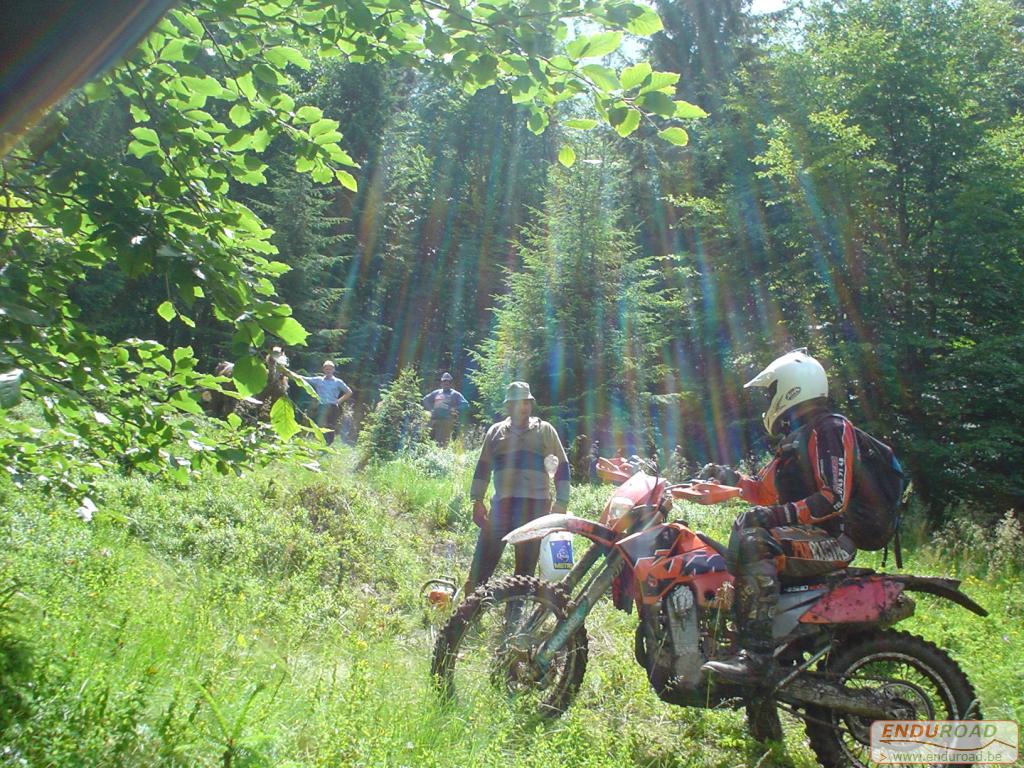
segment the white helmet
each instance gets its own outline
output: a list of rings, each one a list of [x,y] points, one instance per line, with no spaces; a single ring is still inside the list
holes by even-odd
[[[817,360],[807,354],[805,349],[798,349],[779,357],[743,386],[746,388],[755,387],[767,389],[770,400],[768,407],[763,416],[763,423],[769,434],[773,434],[782,415],[797,405],[807,401],[828,396],[828,386],[827,377],[823,368]]]

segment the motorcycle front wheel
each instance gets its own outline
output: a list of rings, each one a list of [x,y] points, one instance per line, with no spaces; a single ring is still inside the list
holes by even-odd
[[[893,703],[892,719],[909,720],[952,720],[981,719],[981,714],[976,695],[968,679],[955,661],[941,649],[919,637],[904,632],[887,631],[854,637],[846,641],[838,652],[830,656],[822,671],[836,676],[838,682],[849,688],[870,689],[880,692]],[[880,764],[871,760],[870,739],[871,719],[813,707],[806,710],[806,730],[812,748],[824,768],[869,768]]]
[[[587,662],[588,640],[585,627],[578,628],[555,654],[547,671],[542,674],[533,662],[539,648],[566,614],[568,598],[554,584],[532,577],[516,576],[490,581],[465,599],[442,630],[436,642],[431,669],[436,688],[443,699],[476,711],[492,711],[495,706],[511,706],[542,718],[559,717],[572,702],[583,680]]]

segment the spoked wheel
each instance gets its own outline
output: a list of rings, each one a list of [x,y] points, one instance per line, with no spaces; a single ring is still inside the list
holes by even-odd
[[[979,719],[981,715],[973,688],[959,666],[942,650],[921,638],[901,632],[882,632],[859,637],[832,656],[823,671],[837,675],[837,681],[850,688],[866,689],[878,692],[891,702],[890,718],[905,720],[950,720]],[[807,709],[806,729],[811,745],[821,764],[827,768],[867,768],[878,765],[870,759],[870,735],[871,719],[815,707]]]
[[[543,718],[558,717],[570,706],[582,682],[587,662],[587,636],[584,626],[577,629],[557,653],[546,670],[539,670],[534,662],[537,651],[566,613],[566,596],[553,585],[537,578],[517,576],[489,582],[466,599],[442,630],[435,646],[432,671],[438,691],[446,699],[475,710],[490,711],[496,706],[513,705],[521,711],[530,711]]]

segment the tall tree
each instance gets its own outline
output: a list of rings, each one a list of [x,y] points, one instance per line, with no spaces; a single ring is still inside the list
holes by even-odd
[[[1024,295],[1021,229],[1017,221],[1021,200],[1017,159],[1005,151],[1019,142],[1021,41],[1011,5],[995,0],[962,2],[859,0],[838,5],[819,3],[806,9],[802,45],[781,51],[775,61],[774,100],[778,116],[768,126],[769,149],[759,158],[767,175],[782,183],[770,204],[784,208],[788,218],[774,230],[780,248],[772,274],[774,298],[787,308],[785,314],[815,331],[821,345],[830,349],[850,398],[868,418],[893,425],[920,492],[936,513],[960,497],[998,499],[1000,504],[1024,504],[1013,467],[1024,449],[1024,433],[1009,401],[1000,419],[987,405],[1000,391],[989,384],[987,360],[998,359],[1011,378],[1024,366],[1017,341],[1024,330],[1020,308]],[[990,416],[984,427],[975,418]]]
[[[505,293],[497,296],[494,331],[476,354],[480,368],[475,378],[485,400],[497,411],[507,382],[525,378],[535,389],[542,408],[567,430],[571,440],[578,435],[601,436],[624,447],[647,449],[644,436],[650,430],[649,405],[667,373],[663,353],[669,342],[663,319],[679,310],[668,291],[659,289],[658,259],[639,255],[626,226],[620,181],[624,159],[605,142],[597,140],[581,145],[573,167],[552,169],[548,194],[536,223],[527,227],[520,241],[521,269],[507,272]]]

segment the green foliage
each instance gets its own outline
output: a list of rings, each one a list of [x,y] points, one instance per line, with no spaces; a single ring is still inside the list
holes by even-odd
[[[746,736],[740,713],[675,708],[658,701],[632,656],[634,618],[603,605],[588,619],[592,654],[580,698],[554,728],[525,728],[512,707],[483,712],[440,707],[427,677],[431,637],[418,587],[429,577],[466,574],[476,533],[466,505],[450,526],[434,527],[435,514],[464,498],[473,457],[439,449],[402,455],[359,476],[350,474],[351,452],[341,447],[322,474],[312,474],[290,462],[241,479],[201,478],[185,489],[141,477],[105,477],[97,483],[100,510],[89,525],[37,492],[0,485],[4,527],[4,575],[20,584],[11,606],[19,615],[15,631],[26,664],[7,682],[24,700],[18,716],[0,725],[9,758],[25,765],[224,766],[251,766],[418,765],[515,766],[642,764],[691,768],[756,763],[765,752]],[[907,627],[951,649],[976,684],[986,716],[1020,719],[1024,605],[1018,571],[993,569],[987,550],[962,548],[955,563],[947,549],[960,534],[929,543],[909,542],[912,571],[965,578],[964,589],[993,613],[979,620],[951,603],[917,595],[919,608]],[[685,505],[677,512],[714,536],[726,533],[730,510]],[[575,514],[595,518],[611,490],[610,486],[574,487],[569,509]],[[815,766],[797,722],[787,720],[786,760],[797,768]],[[439,470],[435,478],[414,471],[425,461]]]
[[[387,460],[399,452],[427,442],[429,438],[429,427],[427,415],[421,404],[422,382],[415,368],[404,368],[392,383],[382,390],[381,397],[374,410],[366,419],[358,439],[358,450],[362,464],[377,460]]]
[[[626,215],[616,179],[621,163],[612,146],[593,140],[581,146],[582,161],[565,170],[553,169],[549,192],[537,224],[523,232],[521,253],[522,269],[506,274],[508,292],[498,297],[495,331],[475,355],[480,368],[473,378],[485,401],[497,411],[509,380],[529,380],[543,412],[557,414],[558,422],[570,425],[570,436],[612,426],[645,427],[642,404],[665,374],[659,354],[667,339],[661,317],[676,310],[675,297],[660,285],[657,260],[638,254],[625,227]]]
[[[0,596],[0,731],[7,728],[13,719],[23,715],[29,698],[28,693],[32,667],[30,644],[26,641],[24,631],[20,625],[21,617],[13,604],[20,588],[19,584],[10,580],[5,574],[4,582],[5,586]]]
[[[1018,107],[1022,96],[1020,32],[1011,5],[997,0],[940,3],[860,0],[846,4],[810,3],[786,25],[745,18],[741,3],[700,4],[700,10],[661,7],[670,35],[653,40],[654,64],[681,72],[678,96],[710,108],[710,119],[691,128],[701,153],[650,171],[649,183],[669,193],[678,222],[680,261],[700,275],[699,287],[681,280],[687,308],[674,332],[680,379],[706,402],[716,434],[691,426],[683,443],[687,452],[735,462],[737,449],[723,450],[723,439],[758,454],[764,447],[754,408],[739,387],[756,370],[788,348],[806,346],[827,364],[835,407],[895,444],[935,525],[958,500],[970,499],[990,522],[1024,500],[1014,467],[1024,442],[1017,409],[1024,297]],[[642,235],[655,245],[665,236],[655,207]],[[638,183],[633,198],[642,201],[649,192]],[[773,43],[762,49],[757,35],[766,34]]]
[[[44,408],[51,428],[29,434],[7,414],[0,414],[0,456],[8,473],[62,476],[64,483],[77,483],[64,460],[66,443],[77,441],[91,464],[107,468],[117,459],[150,471],[178,471],[170,446],[176,438],[199,441],[198,432],[177,416],[197,411],[190,392],[219,384],[171,362],[174,348],[202,321],[226,324],[230,355],[243,361],[275,336],[287,344],[304,344],[305,333],[288,305],[275,300],[274,280],[288,271],[271,230],[243,200],[244,190],[269,184],[269,147],[288,145],[296,171],[315,181],[357,191],[356,160],[342,148],[341,122],[295,100],[296,79],[329,58],[419,66],[459,84],[468,94],[490,86],[529,107],[531,128],[543,130],[560,101],[589,92],[600,114],[622,101],[631,112],[653,121],[662,118],[624,96],[604,93],[583,71],[582,60],[604,55],[618,47],[622,29],[640,33],[659,27],[649,8],[630,2],[535,5],[515,3],[436,7],[407,1],[340,6],[326,0],[287,4],[196,0],[170,11],[144,43],[106,77],[90,85],[2,162],[0,248],[9,255],[0,285],[4,310],[0,324],[0,365],[25,369],[24,393]],[[168,324],[139,360],[137,343],[108,338],[80,319],[81,307],[73,295],[76,286],[109,269],[151,285],[146,310]],[[556,38],[566,38],[568,19],[600,32],[568,43],[575,56],[552,56]],[[93,131],[88,116],[101,113],[105,141],[77,142],[61,136],[65,128]],[[239,388],[261,391],[256,369],[243,369]],[[19,447],[24,436],[34,450]]]

